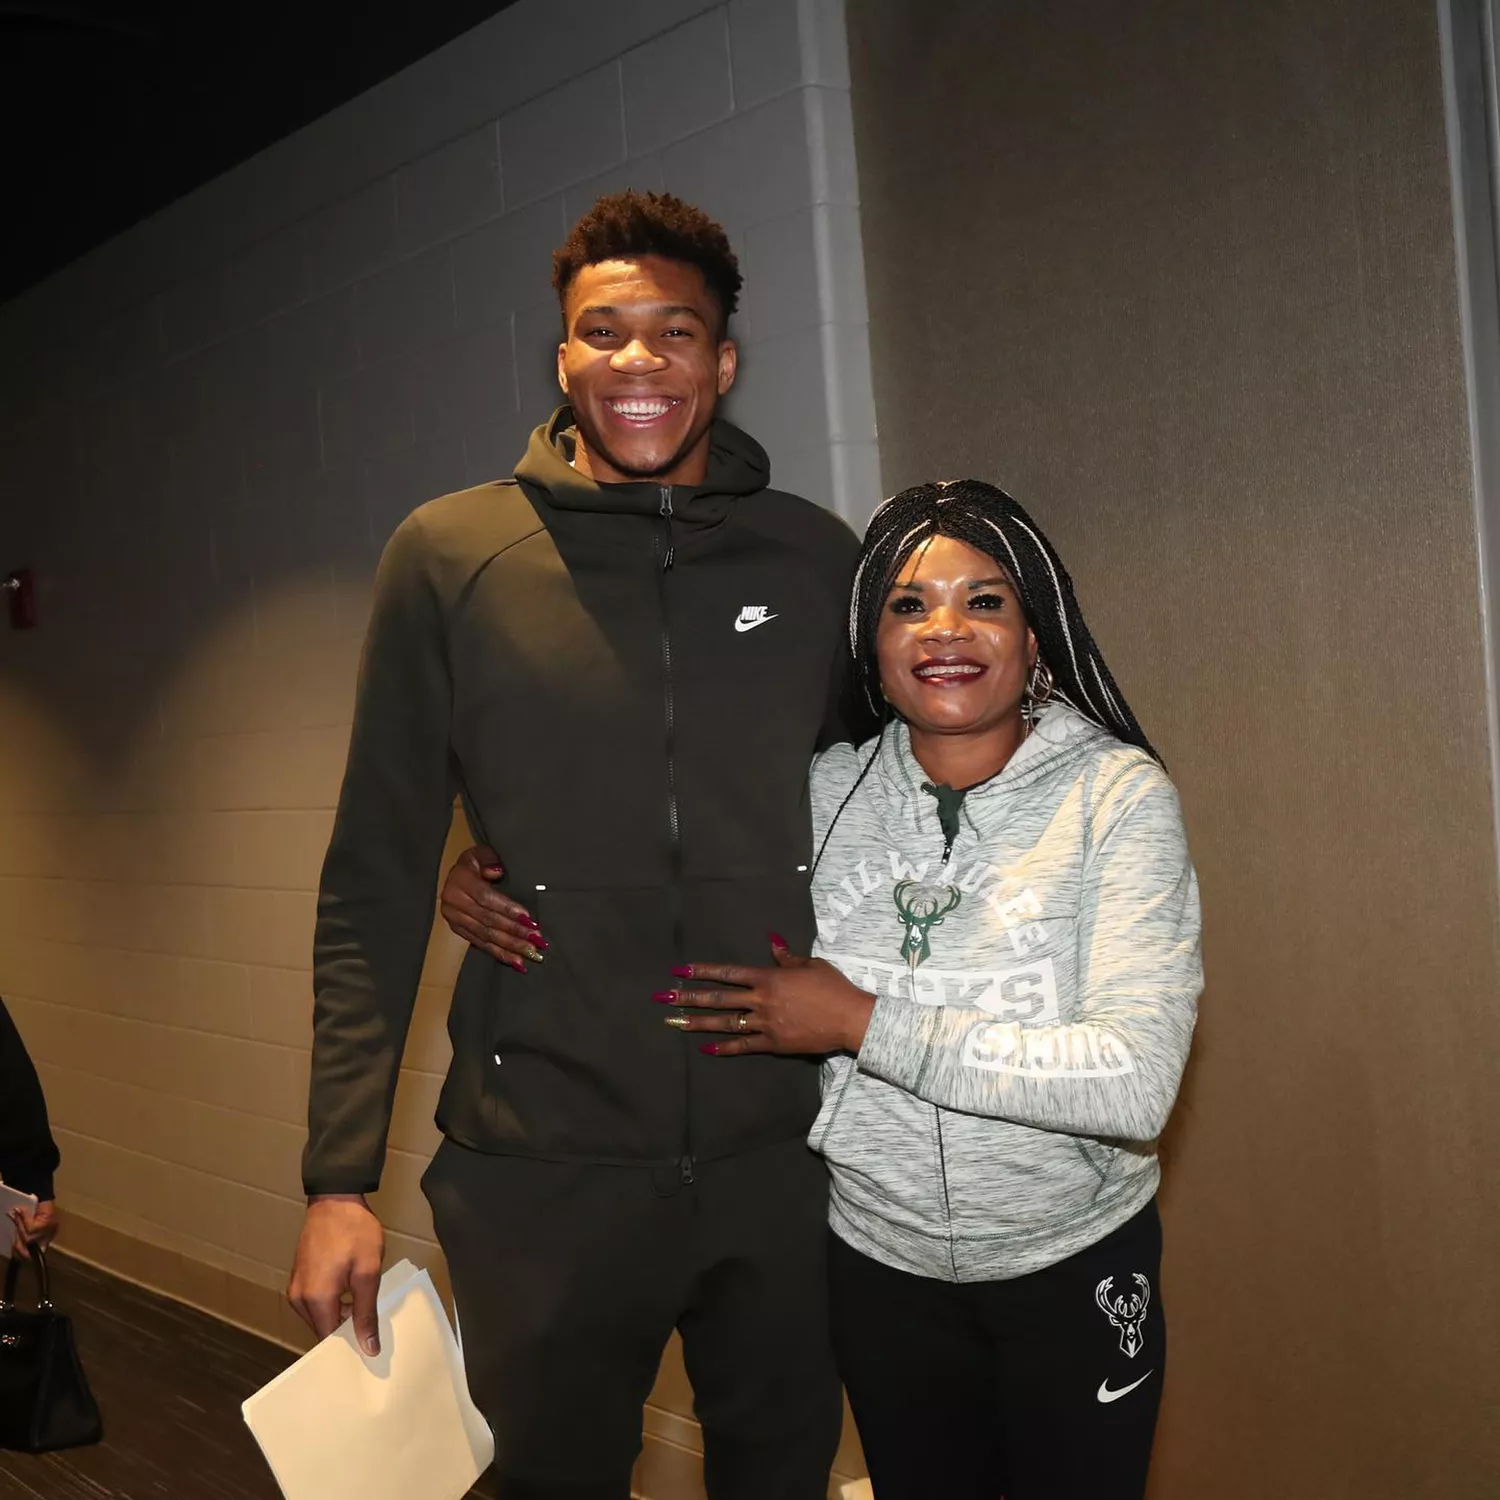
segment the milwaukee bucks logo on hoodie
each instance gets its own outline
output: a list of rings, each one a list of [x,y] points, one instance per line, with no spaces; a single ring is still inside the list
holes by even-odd
[[[911,972],[931,957],[931,933],[962,901],[962,892],[951,884],[934,887],[909,879],[898,882],[893,891],[895,905],[904,925],[904,935],[899,954]]]

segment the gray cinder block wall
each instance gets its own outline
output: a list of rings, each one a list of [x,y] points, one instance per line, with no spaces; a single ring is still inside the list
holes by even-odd
[[[524,1],[0,307],[0,573],[30,565],[39,577],[40,628],[0,636],[0,985],[43,1071],[65,1159],[60,1182],[74,1250],[293,1343],[302,1335],[278,1304],[301,1215],[298,1157],[305,1105],[314,889],[341,771],[370,578],[381,544],[408,509],[437,493],[504,474],[557,400],[549,252],[596,193],[626,185],[674,190],[722,218],[744,260],[743,377],[730,413],[766,443],[777,481],[861,521],[879,496],[843,18],[838,0]],[[417,1176],[436,1139],[430,1117],[448,1046],[440,1023],[456,954],[435,938],[403,1074],[381,1207],[396,1253],[439,1265]],[[651,1415],[651,1492],[691,1493],[697,1439],[681,1368],[669,1358]]]

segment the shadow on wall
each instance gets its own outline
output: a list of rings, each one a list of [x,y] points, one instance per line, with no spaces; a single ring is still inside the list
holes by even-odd
[[[305,1121],[314,893],[340,781],[375,558],[395,513],[465,479],[417,447],[362,466],[313,467],[276,482],[258,482],[248,450],[255,401],[199,358],[144,375],[92,400],[89,412],[54,408],[0,439],[5,554],[37,570],[38,628],[0,635],[0,980],[45,1080],[64,1157],[59,1191],[82,1235],[86,1220],[182,1259],[192,1285],[143,1269],[141,1277],[279,1337],[295,1336],[276,1306],[301,1217],[299,1159]],[[432,1111],[447,1058],[443,998],[458,956],[436,938],[400,1086],[383,1209],[395,1253],[437,1265],[417,1178],[436,1142]],[[241,1300],[225,1307],[199,1290],[206,1267],[235,1279]]]

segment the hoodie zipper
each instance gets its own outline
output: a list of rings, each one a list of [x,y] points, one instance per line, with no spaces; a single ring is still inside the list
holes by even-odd
[[[660,486],[659,526],[656,535],[655,548],[661,627],[661,654],[664,677],[668,827],[673,910],[673,950],[677,963],[683,962],[683,937],[680,890],[682,855],[675,768],[675,689],[667,596],[666,577],[674,565],[675,553],[672,531],[673,506],[671,485]],[[684,1037],[683,1058],[684,1104],[683,1151],[679,1161],[679,1182],[686,1187],[694,1182],[691,1117],[691,1066]]]
[[[959,1280],[956,1262],[956,1251],[950,1193],[946,1163],[946,1155],[942,1121],[942,1107],[934,1105],[934,1116],[936,1127],[941,1181],[948,1238],[950,1265],[955,1283]],[[951,862],[956,833],[952,838],[944,836],[944,848],[938,878],[946,876]]]

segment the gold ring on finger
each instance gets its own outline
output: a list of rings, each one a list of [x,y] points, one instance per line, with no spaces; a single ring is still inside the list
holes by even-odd
[[[747,1013],[741,1012],[738,1017],[737,1026],[739,1031],[744,1032],[749,1030]]]

